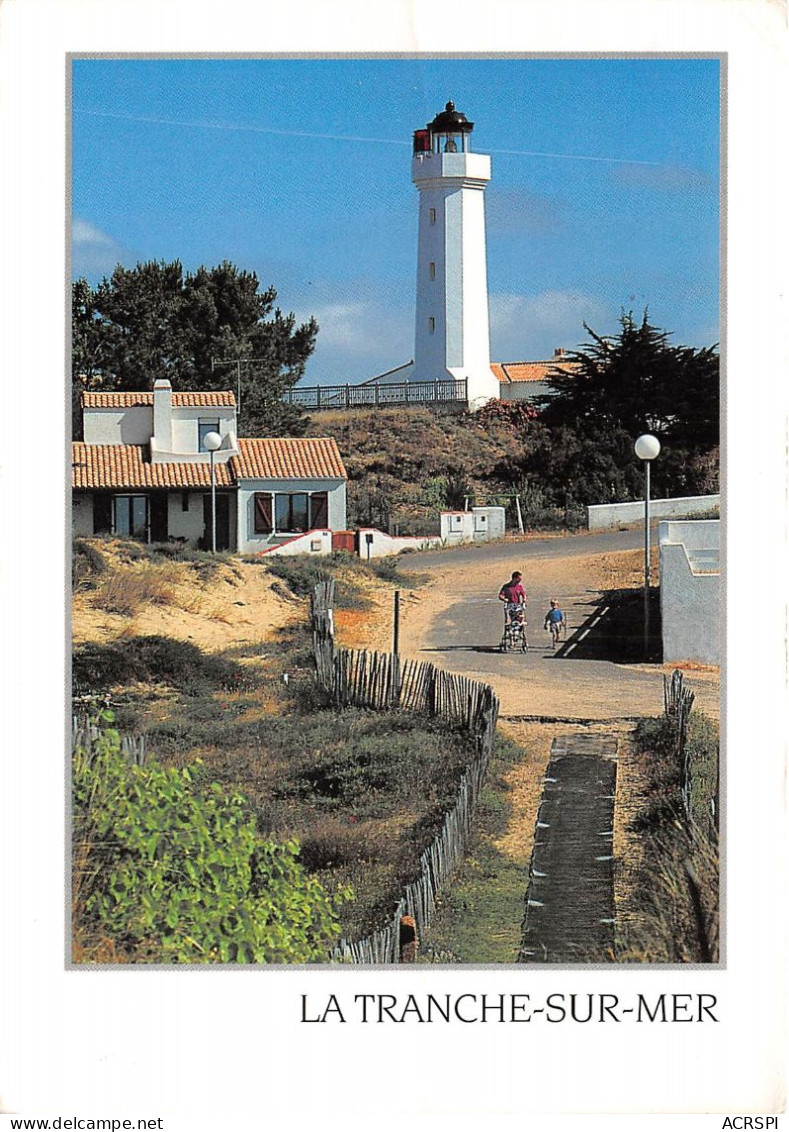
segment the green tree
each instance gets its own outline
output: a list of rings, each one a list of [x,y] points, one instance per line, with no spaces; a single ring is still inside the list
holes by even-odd
[[[260,291],[258,277],[227,262],[185,274],[180,261],[140,263],[133,270],[119,266],[93,290],[84,278],[74,282],[72,300],[72,376],[75,406],[83,389],[124,390],[148,390],[158,378],[168,378],[176,390],[236,389],[238,371],[232,363],[212,370],[212,359],[240,362],[241,394],[239,430],[242,435],[302,434],[306,424],[298,408],[283,402],[282,397],[303,375],[305,365],[314,348],[318,328],[314,318],[298,326],[294,314],[285,314],[275,306],[277,294],[273,287]],[[80,426],[77,411],[74,428]]]
[[[703,349],[670,345],[670,333],[650,325],[647,311],[639,324],[630,312],[622,312],[619,333],[613,336],[602,336],[583,324],[592,341],[586,347],[570,352],[567,358],[576,365],[572,373],[556,368],[548,377],[553,393],[541,399],[543,420],[549,424],[568,424],[578,429],[585,425],[596,427],[601,420],[635,434],[649,430],[660,436],[686,439],[692,429],[699,443],[711,448],[717,442],[719,423],[719,360],[715,346]]]
[[[121,752],[118,732],[111,728],[112,714],[105,712],[100,733],[89,746],[78,746],[73,757],[74,873],[75,934],[90,955],[89,940],[111,938],[118,952],[130,961],[208,963],[304,963],[324,960],[339,931],[336,907],[351,894],[346,888],[331,896],[299,863],[297,841],[279,843],[261,836],[241,794],[227,794],[218,784],[207,784],[201,763],[177,769],[151,761],[142,766],[129,764]]]
[[[619,334],[603,337],[584,324],[592,342],[570,353],[567,359],[576,364],[573,373],[555,369],[547,377],[553,392],[541,398],[541,422],[550,432],[553,451],[549,460],[554,476],[563,462],[565,467],[561,474],[565,490],[574,479],[579,502],[601,502],[610,497],[600,489],[611,483],[619,499],[630,488],[638,494],[640,464],[631,448],[636,437],[647,430],[657,436],[662,446],[661,458],[653,464],[654,490],[674,495],[701,489],[702,478],[708,491],[711,482],[709,454],[716,452],[719,436],[719,358],[715,346],[702,349],[670,345],[668,333],[649,324],[647,311],[638,323],[631,312],[621,313]]]

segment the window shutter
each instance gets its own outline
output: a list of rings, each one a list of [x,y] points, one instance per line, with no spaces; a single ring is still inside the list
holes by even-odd
[[[311,528],[328,528],[328,492],[320,492],[311,494]]]
[[[254,529],[255,533],[269,534],[273,531],[272,514],[272,497],[271,493],[262,492],[254,494]]]

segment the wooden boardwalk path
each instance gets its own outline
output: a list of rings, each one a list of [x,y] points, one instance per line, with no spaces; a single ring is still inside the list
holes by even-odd
[[[615,917],[613,889],[613,821],[617,763],[617,738],[611,734],[579,733],[556,738],[553,742],[537,819],[519,963],[597,963],[612,959]]]

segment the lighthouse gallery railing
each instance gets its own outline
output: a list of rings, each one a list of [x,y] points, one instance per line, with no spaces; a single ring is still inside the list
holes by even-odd
[[[467,383],[465,379],[446,379],[430,382],[425,381],[389,383],[385,384],[316,386],[289,389],[282,400],[308,410],[322,410],[401,405],[441,403],[467,403]]]

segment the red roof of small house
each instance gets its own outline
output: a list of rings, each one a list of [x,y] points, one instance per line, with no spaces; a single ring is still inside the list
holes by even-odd
[[[331,437],[321,438],[242,438],[238,440],[239,455],[230,459],[235,476],[239,479],[258,478],[328,478],[347,479],[347,474],[335,439]]]
[[[565,373],[571,374],[577,371],[577,363],[557,357],[548,361],[519,362],[509,363],[491,363],[491,368],[501,383],[521,382],[535,382],[546,381],[550,373],[558,369]]]
[[[82,397],[82,408],[87,409],[106,408],[110,409],[153,406],[154,391],[140,392],[83,392]],[[234,407],[236,403],[235,396],[231,391],[210,391],[196,392],[171,392],[172,404],[174,408],[187,407]]]
[[[74,442],[72,446],[72,488],[77,489],[154,489],[211,488],[210,462],[149,462],[148,446],[119,444],[99,445]],[[216,484],[220,487],[235,486],[239,479],[348,479],[334,438],[254,438],[238,440],[239,455],[226,462],[215,462]]]
[[[97,445],[75,442],[72,446],[72,487],[76,489],[123,489],[211,487],[210,464],[182,462],[150,463],[147,446],[119,444]],[[227,464],[215,462],[216,486],[226,487],[234,484]]]

